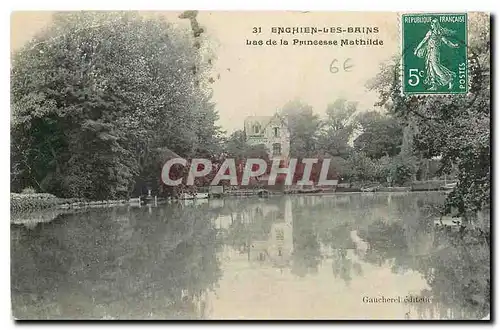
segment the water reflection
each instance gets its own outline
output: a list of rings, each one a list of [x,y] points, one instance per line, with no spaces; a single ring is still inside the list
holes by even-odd
[[[12,226],[12,296],[14,315],[19,318],[119,318],[123,319],[166,318],[365,318],[382,319],[481,318],[489,313],[489,238],[486,234],[454,231],[434,227],[435,205],[441,204],[445,197],[439,193],[405,194],[361,194],[322,196],[298,196],[213,200],[198,204],[100,210],[77,214],[60,214],[54,221],[33,227]],[[432,303],[365,303],[363,297],[429,297]]]
[[[150,214],[147,208],[137,209],[113,209],[94,211],[72,216],[64,216],[49,224],[42,224],[31,230],[20,226],[13,227],[11,265],[12,296],[14,315],[19,318],[124,318],[129,319],[142,318],[182,318],[203,317],[206,291],[214,287],[221,274],[216,252],[221,243],[216,239],[216,232],[212,223],[213,216],[200,209],[175,207],[157,208]]]

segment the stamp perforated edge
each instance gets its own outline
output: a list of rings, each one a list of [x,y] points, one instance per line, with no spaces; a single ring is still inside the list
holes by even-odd
[[[400,86],[399,91],[401,96],[406,97],[420,98],[435,97],[447,97],[449,98],[459,96],[465,96],[467,97],[472,96],[471,90],[472,82],[472,76],[470,72],[471,63],[468,44],[469,45],[470,40],[469,31],[469,21],[470,17],[467,12],[458,13],[448,12],[449,13],[443,12],[438,13],[436,12],[398,12],[399,46],[399,80]],[[466,47],[467,73],[467,93],[404,93],[404,77],[403,54],[404,51],[403,46],[404,35],[403,37],[403,16],[408,15],[419,15],[417,14],[424,15],[456,14],[465,14],[466,20],[466,24],[465,28],[466,34]]]

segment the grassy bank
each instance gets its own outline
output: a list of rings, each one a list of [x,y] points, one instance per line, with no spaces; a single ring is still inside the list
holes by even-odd
[[[10,198],[10,207],[11,213],[38,211],[50,209],[78,209],[92,207],[106,207],[130,205],[136,205],[140,202],[138,198],[118,200],[89,201],[77,198],[60,198],[54,195],[46,193],[38,193],[30,192],[28,193],[11,193]]]
[[[59,205],[64,204],[69,202],[69,199],[59,198],[51,194],[45,193],[10,193],[10,208],[11,212],[22,212],[39,210],[51,208],[56,207]]]

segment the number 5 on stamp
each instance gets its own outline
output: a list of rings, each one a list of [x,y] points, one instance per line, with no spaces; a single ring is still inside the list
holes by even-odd
[[[420,13],[418,14],[403,14],[401,23],[402,43],[402,93],[407,94],[466,94],[468,90],[467,37],[467,14],[436,14]]]

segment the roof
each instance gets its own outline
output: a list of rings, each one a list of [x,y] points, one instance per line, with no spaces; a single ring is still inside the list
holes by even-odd
[[[265,130],[270,123],[275,119],[278,118],[284,126],[288,128],[288,124],[287,119],[283,117],[277,113],[273,114],[275,115],[269,116],[249,116],[244,119],[245,124],[250,121],[260,123],[263,129]]]

